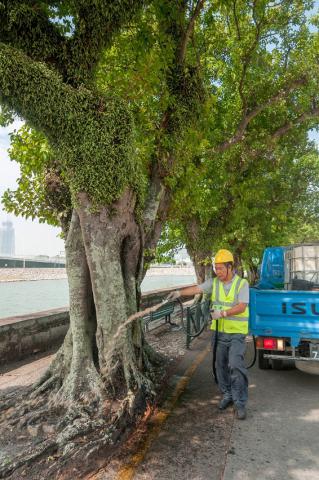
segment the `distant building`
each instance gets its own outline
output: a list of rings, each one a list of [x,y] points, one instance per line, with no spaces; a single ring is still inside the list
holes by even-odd
[[[4,255],[13,256],[15,255],[15,232],[12,221],[6,220],[8,221],[2,222],[2,226],[0,229],[0,255]]]

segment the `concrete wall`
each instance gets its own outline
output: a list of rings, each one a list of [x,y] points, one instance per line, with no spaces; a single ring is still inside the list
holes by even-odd
[[[67,310],[62,308],[21,316],[12,317],[0,319],[0,365],[6,364],[16,360],[23,359],[37,352],[44,352],[48,350],[59,346],[62,342],[69,326],[69,314]],[[158,303],[167,296],[170,291],[176,290],[180,287],[175,287],[149,292],[143,295],[141,309],[149,307]]]
[[[61,344],[69,325],[69,313],[64,309],[53,309],[55,310],[46,311],[28,315],[5,318],[0,320],[0,365],[6,364],[13,361],[25,358],[33,353],[46,351]]]

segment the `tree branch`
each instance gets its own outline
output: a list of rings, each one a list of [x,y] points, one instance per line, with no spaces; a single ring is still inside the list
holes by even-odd
[[[290,131],[291,129],[304,123],[308,121],[309,120],[317,118],[319,119],[319,107],[314,107],[313,109],[307,112],[305,112],[298,116],[295,120],[291,121],[288,122],[280,127],[271,134],[271,141],[273,142],[280,138]]]
[[[100,57],[102,49],[110,45],[114,37],[120,30],[124,24],[129,22],[133,16],[145,2],[145,0],[106,0],[97,2],[93,0],[79,0],[73,3],[76,12],[75,21],[75,32],[68,45],[68,55],[70,63],[70,74],[74,77],[79,76],[78,82],[81,83],[81,77],[86,75],[90,78]],[[80,65],[82,72],[79,72]]]
[[[258,114],[270,106],[278,102],[287,96],[291,92],[297,88],[304,85],[307,80],[305,76],[293,82],[290,86],[289,86],[280,90],[277,94],[270,98],[264,103],[258,106],[247,114],[243,116],[242,120],[240,122],[236,132],[231,138],[223,142],[214,148],[208,151],[221,153],[242,140],[249,124]]]
[[[175,44],[175,57],[167,72],[167,81],[169,93],[175,102],[167,108],[163,115],[161,123],[158,130],[157,148],[153,159],[149,194],[143,216],[143,226],[145,234],[145,248],[150,250],[149,260],[152,256],[154,250],[161,233],[162,227],[167,217],[168,210],[172,199],[172,192],[168,186],[164,184],[164,178],[168,176],[172,170],[175,159],[175,153],[173,148],[163,147],[162,138],[167,137],[176,136],[181,130],[181,123],[177,122],[174,116],[185,100],[184,83],[189,82],[189,78],[185,77],[185,60],[187,47],[194,31],[195,23],[204,5],[205,0],[196,0],[196,5],[186,28],[184,28],[184,19],[181,14],[185,15],[185,10],[186,2],[182,0],[175,0],[175,15],[169,14],[160,24],[164,34],[169,36]],[[193,114],[192,107],[183,105],[183,122],[187,122],[187,115],[191,116]],[[171,2],[167,0],[168,12],[171,10]]]
[[[90,81],[103,48],[111,44],[114,36],[126,22],[130,20],[135,12],[143,5],[144,0],[106,0],[97,2],[92,0],[71,2],[70,8],[75,26],[74,36],[66,37],[61,34],[58,27],[52,22],[40,2],[21,2],[17,0],[5,0],[4,9],[0,11],[1,30],[0,35],[0,41],[19,49],[35,60],[41,61],[54,66],[61,75],[66,83],[76,86]]]
[[[158,163],[158,158],[152,162],[152,167],[150,182],[150,186],[143,214],[143,229],[145,233],[146,243],[148,243],[150,235],[152,237],[152,232],[156,219],[160,204],[165,193],[166,188],[161,179],[159,172]]]
[[[242,102],[242,108],[245,113],[247,109],[246,99],[244,95],[244,84],[246,76],[247,71],[252,57],[252,55],[256,48],[260,39],[262,25],[264,20],[265,14],[263,14],[259,22],[257,21],[255,12],[256,6],[256,0],[254,0],[252,8],[252,15],[254,23],[256,30],[255,38],[251,46],[246,53],[243,58],[243,64],[242,73],[238,89]],[[235,21],[238,29],[238,21],[236,16],[234,12],[235,17]]]
[[[194,30],[195,23],[204,5],[205,1],[206,0],[197,0],[197,3],[186,30],[184,33],[180,48],[179,55],[179,62],[181,65],[184,61],[186,53],[187,46],[191,36]]]
[[[20,116],[26,119],[30,125],[43,132],[51,140],[56,141],[66,129],[74,128],[75,112],[79,112],[79,92],[68,85],[64,84],[60,76],[42,63],[32,60],[25,54],[5,44],[0,44],[0,101],[10,107]]]
[[[314,119],[318,119],[319,124],[319,107],[315,106],[310,111],[301,113],[297,118],[286,123],[279,127],[271,133],[269,138],[265,145],[265,148],[261,149],[249,149],[249,154],[252,159],[260,157],[265,151],[269,152],[273,152],[273,149],[277,141],[285,135],[292,129],[301,125],[309,121]]]
[[[237,11],[236,6],[237,0],[233,0],[232,6],[233,8],[233,12],[235,24],[237,34],[237,38],[240,42],[241,38],[241,35],[239,25],[237,14]]]
[[[0,10],[0,20],[1,24],[0,37],[0,41],[20,50],[35,60],[40,60],[54,66],[63,75],[65,71],[63,53],[65,49],[66,39],[60,32],[56,25],[49,21],[47,14],[41,5],[34,2],[33,6],[26,2],[12,1],[6,0],[3,4],[2,10]]]

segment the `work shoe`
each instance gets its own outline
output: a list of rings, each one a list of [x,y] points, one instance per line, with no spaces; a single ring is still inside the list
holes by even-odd
[[[237,408],[237,418],[240,420],[244,420],[246,417],[246,411],[245,407],[241,407]]]
[[[231,398],[223,398],[220,402],[219,404],[219,408],[220,410],[224,410],[233,403],[233,402]]]

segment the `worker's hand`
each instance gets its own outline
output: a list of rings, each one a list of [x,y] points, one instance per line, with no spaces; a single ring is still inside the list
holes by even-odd
[[[216,320],[220,318],[223,318],[224,314],[223,316],[223,311],[219,310],[215,310],[211,312],[211,318],[212,320]]]
[[[181,297],[181,294],[179,290],[176,290],[172,292],[166,297],[167,302],[168,301],[173,301]]]

